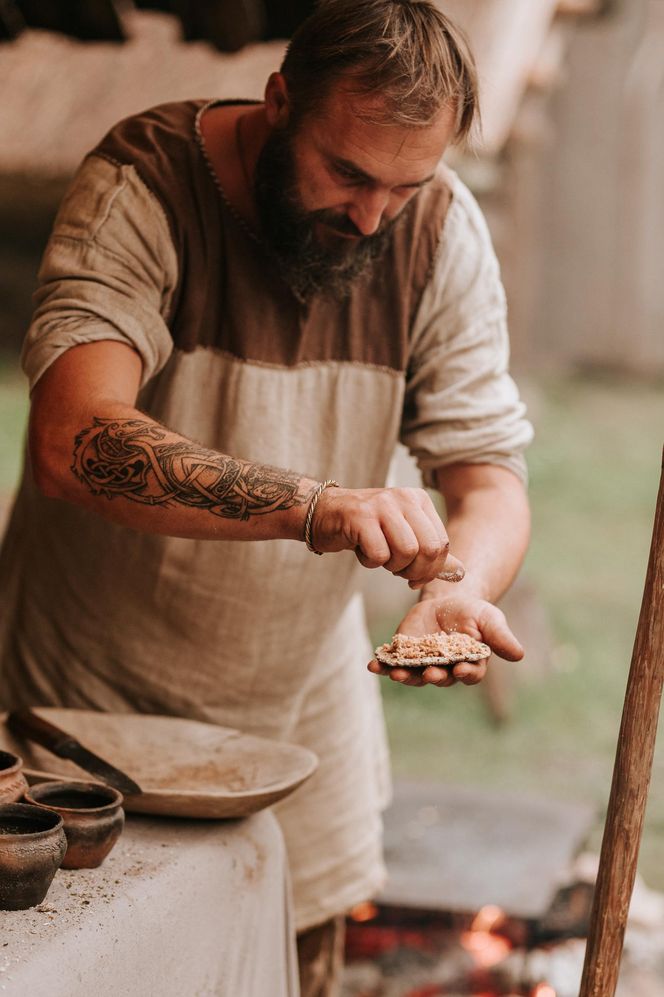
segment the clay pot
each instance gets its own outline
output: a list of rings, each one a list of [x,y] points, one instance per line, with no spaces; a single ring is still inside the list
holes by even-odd
[[[45,897],[56,871],[61,865],[67,846],[62,819],[55,813],[30,805],[15,803],[0,806],[0,910],[23,910],[39,904]]]
[[[22,760],[19,756],[0,749],[0,806],[20,800],[28,786],[27,781],[22,771]]]
[[[68,782],[48,782],[33,786],[24,794],[27,801],[41,807],[48,808],[58,814],[63,819],[68,848],[61,867],[70,869],[81,868],[95,868],[100,865],[111,850],[121,834],[124,824],[123,797],[119,791],[100,783]]]

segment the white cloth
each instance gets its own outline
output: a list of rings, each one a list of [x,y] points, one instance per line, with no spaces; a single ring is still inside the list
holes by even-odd
[[[99,869],[58,871],[41,908],[2,913],[2,944],[0,948],[0,989],[10,997],[49,993],[50,997],[114,997],[121,994],[156,997],[299,997],[298,968],[286,853],[280,829],[269,811],[241,821],[194,821],[128,817],[122,837]]]

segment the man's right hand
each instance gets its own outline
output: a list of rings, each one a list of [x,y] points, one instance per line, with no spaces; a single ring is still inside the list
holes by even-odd
[[[407,579],[411,588],[420,588],[437,577],[441,571],[455,569],[460,563],[449,554],[449,540],[443,524],[429,496],[423,489],[409,488],[354,489],[328,488],[321,495],[313,517],[312,532],[313,545],[319,552],[334,552],[348,549],[354,550],[360,563],[367,568],[383,567],[398,576]]]
[[[30,452],[36,484],[49,497],[70,501],[135,530],[197,539],[228,540],[302,539],[307,510],[319,483],[294,471],[259,464],[211,450],[159,424],[134,407],[141,377],[141,359],[135,351],[121,342],[101,341],[72,347],[54,361],[33,390],[30,429]],[[383,567],[408,580],[412,588],[420,588],[435,578],[442,569],[459,564],[448,555],[449,542],[446,531],[427,493],[421,489],[360,489],[328,488],[321,494],[313,516],[312,543],[321,552],[351,549],[366,568]]]

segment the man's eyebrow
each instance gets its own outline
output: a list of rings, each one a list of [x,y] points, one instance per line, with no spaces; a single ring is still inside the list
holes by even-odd
[[[368,183],[375,184],[380,184],[379,180],[367,173],[354,163],[341,157],[335,156],[329,156],[330,160],[334,165],[342,168]],[[429,183],[435,176],[435,172],[421,180],[398,185],[396,186],[413,187],[422,187]]]

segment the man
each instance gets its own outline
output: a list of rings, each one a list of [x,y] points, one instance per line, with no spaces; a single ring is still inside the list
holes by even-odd
[[[341,913],[382,885],[381,815],[388,798],[386,750],[377,686],[359,665],[370,656],[358,590],[361,565],[397,573],[422,594],[399,628],[407,634],[460,629],[488,642],[498,655],[516,661],[523,651],[493,602],[508,587],[523,557],[529,531],[522,451],[532,435],[507,368],[504,297],[485,225],[470,193],[439,161],[449,143],[466,137],[477,109],[473,63],[456,31],[430,2],[328,0],[295,34],[280,72],[268,79],[264,102],[189,102],[162,106],[120,123],[85,160],[61,207],[43,263],[23,362],[32,386],[28,468],[16,503],[0,568],[7,613],[0,639],[6,705],[38,704],[171,714],[207,720],[309,746],[322,761],[313,780],[275,809],[285,832],[293,877],[303,995],[334,993],[338,975]],[[447,531],[424,490],[383,487],[393,449],[399,436],[416,456],[426,482],[442,491],[447,507]],[[408,684],[478,682],[486,666],[461,662],[451,673],[429,667],[420,678],[395,668],[389,677]],[[437,579],[448,559],[449,540],[467,575],[457,586]]]

